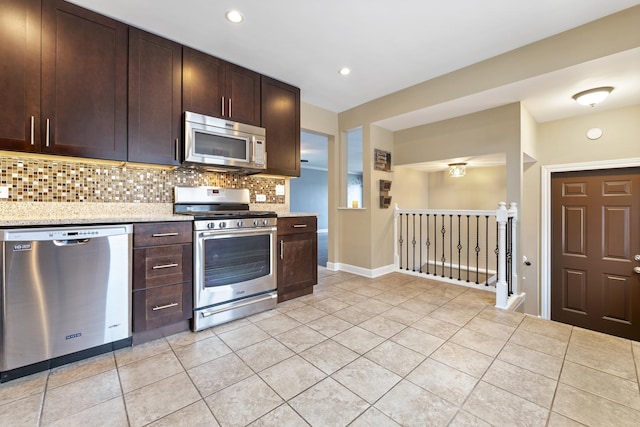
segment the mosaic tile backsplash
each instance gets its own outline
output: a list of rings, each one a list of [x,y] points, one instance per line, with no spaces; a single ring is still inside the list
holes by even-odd
[[[87,162],[78,162],[66,159],[32,158],[0,156],[0,185],[9,187],[9,201],[24,202],[106,202],[173,203],[173,186],[214,186],[224,188],[249,188],[251,196],[251,203],[255,202],[255,194],[266,194],[266,203],[285,204],[285,196],[275,194],[276,185],[285,185],[285,178],[246,176],[229,173],[206,172],[185,168],[174,169],[123,164],[103,164]]]

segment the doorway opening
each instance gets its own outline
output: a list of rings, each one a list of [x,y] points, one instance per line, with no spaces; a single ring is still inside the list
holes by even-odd
[[[318,265],[326,267],[328,260],[328,202],[329,198],[328,187],[328,146],[329,138],[324,135],[302,130],[301,135],[301,176],[290,180],[290,208],[292,212],[306,212],[318,214],[317,220],[318,232]]]

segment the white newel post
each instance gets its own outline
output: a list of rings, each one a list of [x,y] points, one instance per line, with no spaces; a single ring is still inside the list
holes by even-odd
[[[508,286],[506,280],[506,230],[508,219],[508,212],[505,202],[500,202],[496,214],[496,218],[498,225],[498,248],[499,252],[498,259],[498,280],[496,284],[496,308],[507,308],[508,292]]]
[[[511,233],[512,261],[511,265],[512,271],[508,273],[511,274],[512,292],[515,296],[519,294],[519,285],[517,271],[517,241],[516,226],[518,219],[518,211],[516,202],[511,202],[509,207],[508,214],[512,219],[511,229]]]
[[[394,262],[395,270],[398,271],[400,267],[399,264],[398,240],[398,224],[399,208],[397,202],[394,206]]]

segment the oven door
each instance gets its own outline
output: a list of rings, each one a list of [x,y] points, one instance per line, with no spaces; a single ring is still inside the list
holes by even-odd
[[[195,231],[194,272],[194,308],[197,309],[238,300],[259,294],[275,290],[277,285],[276,278],[276,227],[232,230],[228,231]]]

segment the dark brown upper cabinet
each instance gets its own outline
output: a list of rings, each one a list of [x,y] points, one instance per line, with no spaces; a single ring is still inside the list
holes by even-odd
[[[11,26],[4,22],[0,27],[0,56],[2,63],[0,67],[0,88],[2,88],[0,98],[0,149],[33,152],[39,151],[40,145],[40,77],[41,29],[41,0],[0,0],[0,8],[3,18],[10,18]]]
[[[44,0],[42,4],[42,77],[41,100],[41,151],[47,153],[112,160],[127,160],[127,66],[128,26],[122,23],[79,7],[62,0]]]
[[[210,116],[222,118],[253,125],[261,126],[260,100],[261,78],[260,74],[187,47],[183,47],[183,109]]]
[[[128,123],[128,161],[170,165],[180,165],[181,120],[182,106],[181,92],[182,76],[182,46],[166,39],[131,27],[129,33]]]
[[[266,128],[267,152],[267,174],[300,177],[300,89],[263,75],[262,80],[262,127]]]

